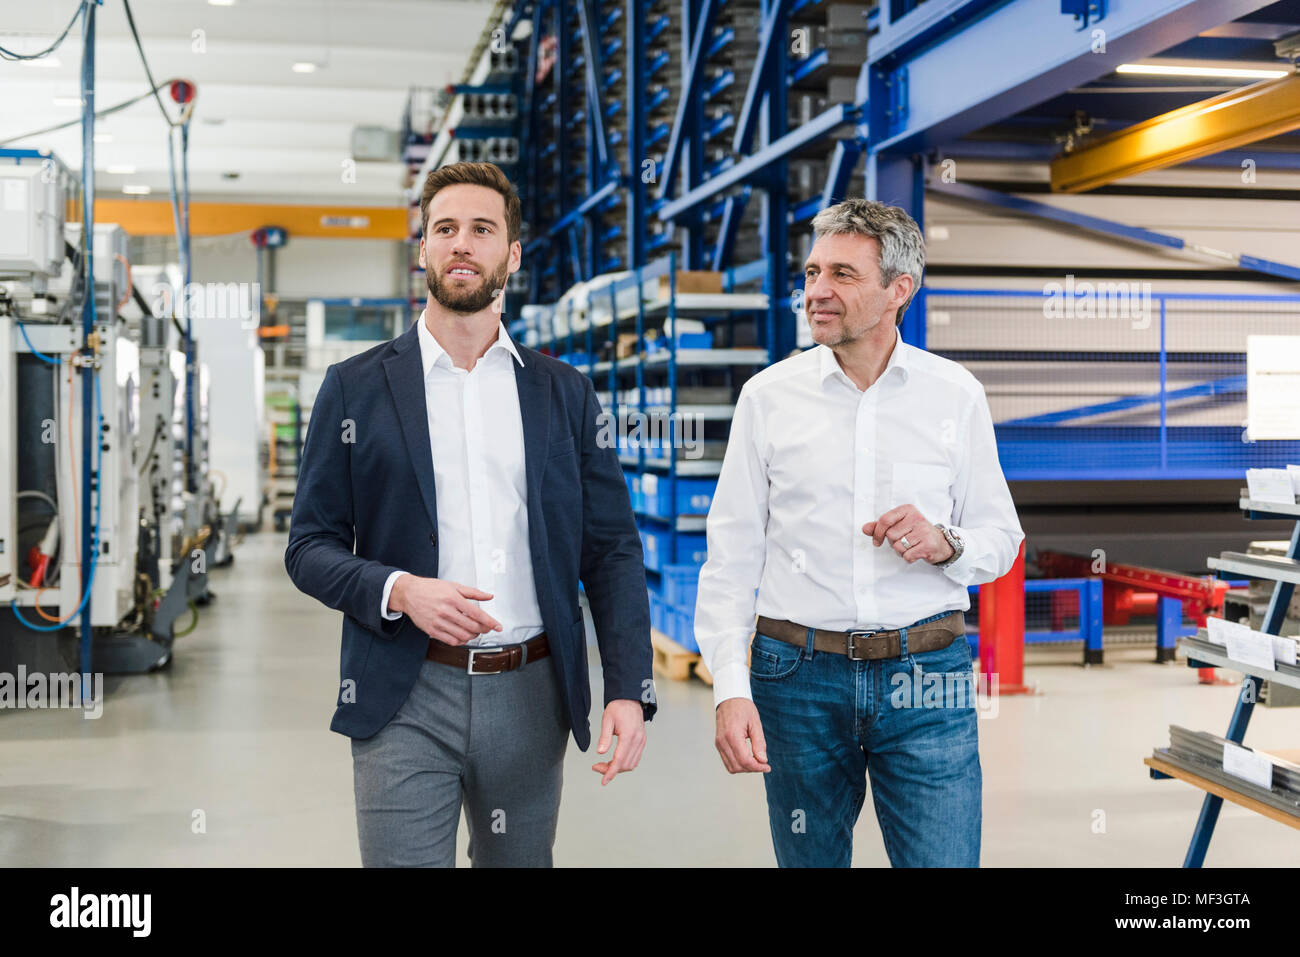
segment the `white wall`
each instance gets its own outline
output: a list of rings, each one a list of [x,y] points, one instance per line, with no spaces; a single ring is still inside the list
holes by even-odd
[[[335,239],[295,237],[291,235],[286,245],[275,251],[274,283],[263,291],[287,297],[388,297],[404,295],[402,269],[406,256],[404,243],[390,240]],[[227,237],[203,237],[192,240],[192,277],[195,282],[255,282],[257,277],[256,251],[245,234]]]

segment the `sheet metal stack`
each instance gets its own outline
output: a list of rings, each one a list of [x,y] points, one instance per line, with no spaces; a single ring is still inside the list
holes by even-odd
[[[1300,818],[1300,766],[1262,752],[1254,752],[1268,759],[1272,766],[1272,789],[1265,789],[1238,776],[1227,772],[1223,768],[1225,739],[1208,732],[1191,730],[1175,725],[1170,725],[1170,748],[1155,748],[1155,757],[1238,792],[1253,797],[1263,803]]]

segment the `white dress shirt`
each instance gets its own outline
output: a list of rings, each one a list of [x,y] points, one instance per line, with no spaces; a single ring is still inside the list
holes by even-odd
[[[427,327],[423,312],[418,322],[437,505],[438,578],[492,593],[494,599],[475,603],[502,624],[504,631],[488,633],[469,642],[472,646],[518,643],[544,631],[536,593],[528,536],[528,515],[523,428],[513,362],[524,363],[502,323],[495,341],[469,372],[457,367]],[[394,582],[404,571],[391,573],[382,594],[381,614],[392,621],[402,615],[388,611],[388,600]],[[395,508],[419,507],[417,503],[392,503]]]
[[[970,608],[967,585],[990,582],[1010,570],[1024,536],[998,459],[993,424],[981,383],[961,365],[904,343],[896,330],[895,344],[883,374],[863,392],[844,373],[831,349],[821,345],[768,367],[747,381],[739,396],[716,492],[707,520],[708,557],[699,578],[695,616],[695,637],[714,680],[715,702],[751,695],[746,655],[757,615],[833,630],[898,628],[946,610]],[[931,522],[948,525],[966,544],[960,559],[944,569],[920,559],[909,565],[886,541],[879,547],[860,529],[890,509],[910,502]]]

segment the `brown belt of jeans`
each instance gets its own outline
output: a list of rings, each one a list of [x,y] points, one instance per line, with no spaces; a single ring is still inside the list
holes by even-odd
[[[426,658],[434,662],[458,667],[473,675],[483,675],[498,674],[519,668],[528,662],[548,657],[550,652],[547,636],[543,633],[524,642],[500,646],[455,646],[430,638]]]
[[[901,652],[901,630],[874,631],[860,630],[844,632],[815,629],[813,647],[815,651],[839,654],[854,660],[876,660],[900,657]],[[906,628],[908,653],[917,653],[938,650],[948,647],[957,637],[965,634],[964,617],[962,611],[953,611],[945,617],[922,625]],[[793,645],[806,647],[808,627],[793,622],[776,620],[759,615],[757,622],[757,633]]]

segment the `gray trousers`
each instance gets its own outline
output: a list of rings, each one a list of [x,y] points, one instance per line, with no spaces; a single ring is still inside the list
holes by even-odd
[[[551,656],[502,674],[472,676],[456,667],[425,660],[411,694],[388,724],[372,738],[352,740],[357,825],[363,867],[454,867],[457,831],[463,803],[469,832],[468,854],[474,867],[551,867],[562,783],[563,760],[570,730]]]

